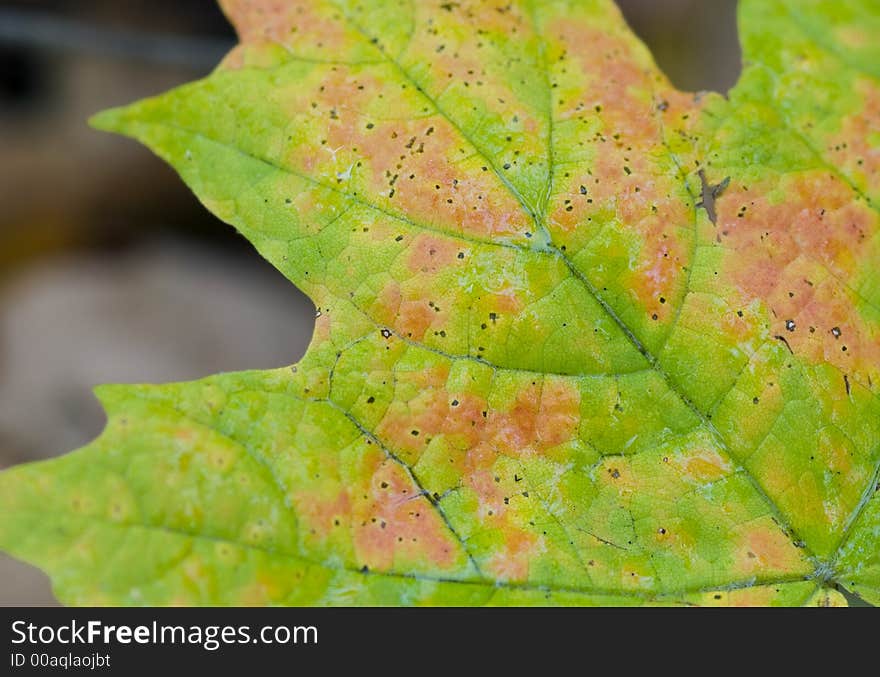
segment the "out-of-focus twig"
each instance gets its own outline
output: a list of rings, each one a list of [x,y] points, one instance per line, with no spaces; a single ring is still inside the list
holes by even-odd
[[[214,67],[232,46],[231,42],[220,39],[182,36],[170,34],[111,28],[62,17],[48,13],[5,9],[0,9],[0,45],[16,45],[40,48],[62,52],[77,52],[127,60],[189,68],[193,70],[203,71]]]

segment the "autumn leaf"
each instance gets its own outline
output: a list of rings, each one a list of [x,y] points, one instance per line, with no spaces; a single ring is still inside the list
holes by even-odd
[[[880,603],[880,216],[880,6],[872,0],[743,0],[738,14],[746,66],[729,95],[680,93],[669,83],[609,0],[442,2],[226,0],[224,6],[242,41],[209,78],[95,118],[95,126],[137,138],[174,166],[203,203],[247,237],[258,251],[312,298],[319,312],[312,344],[298,365],[273,371],[224,374],[193,383],[99,388],[110,421],[100,439],[74,454],[0,474],[0,546],[49,572],[60,600],[73,604],[841,604],[841,587],[871,603]]]

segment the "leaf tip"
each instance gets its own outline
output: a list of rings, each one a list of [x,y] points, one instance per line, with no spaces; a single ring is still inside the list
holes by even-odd
[[[109,416],[125,398],[126,400],[126,392],[130,390],[130,386],[115,384],[104,384],[93,387],[93,393]]]
[[[127,107],[118,107],[104,110],[92,115],[88,120],[89,126],[96,130],[110,132],[123,133],[127,126],[126,114]]]

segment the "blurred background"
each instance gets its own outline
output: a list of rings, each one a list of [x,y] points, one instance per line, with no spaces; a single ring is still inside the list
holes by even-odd
[[[99,383],[184,381],[222,371],[277,367],[297,361],[310,339],[314,314],[311,303],[231,229],[208,214],[169,168],[136,143],[89,129],[85,120],[96,111],[142,98],[206,75],[235,41],[234,33],[213,0],[0,0],[0,468],[63,453],[85,444],[100,432],[105,418],[90,390]],[[650,45],[660,65],[680,89],[726,91],[738,76],[740,59],[735,26],[735,0],[619,0],[632,27]],[[0,554],[0,605],[54,605],[48,580],[38,571]]]

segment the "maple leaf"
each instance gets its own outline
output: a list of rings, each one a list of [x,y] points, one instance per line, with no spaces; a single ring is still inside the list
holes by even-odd
[[[729,95],[682,93],[668,82],[610,1],[429,2],[228,0],[223,4],[242,40],[210,78],[96,117],[95,125],[137,138],[174,166],[205,205],[234,226],[317,305],[314,339],[301,363],[281,370],[220,375],[193,383],[99,388],[110,422],[94,444],[60,459],[12,469],[0,475],[0,546],[49,572],[60,600],[76,604],[839,604],[842,587],[872,603],[880,601],[878,462],[880,458],[880,216],[880,6],[869,0],[744,0],[739,8],[745,70]]]

